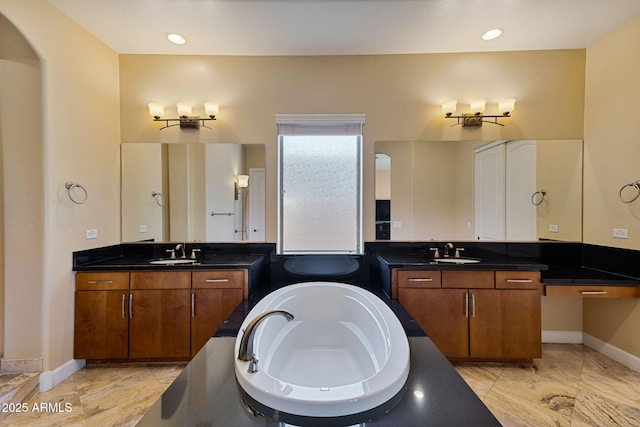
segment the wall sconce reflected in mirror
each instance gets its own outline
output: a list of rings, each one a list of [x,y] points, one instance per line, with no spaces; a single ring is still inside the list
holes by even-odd
[[[160,130],[179,125],[181,129],[199,129],[201,126],[210,129],[209,127],[205,125],[205,121],[214,121],[219,112],[219,105],[212,102],[204,102],[204,109],[207,117],[194,116],[192,112],[192,106],[185,103],[178,103],[177,106],[178,118],[163,118],[164,114],[164,106],[157,103],[149,103],[148,106],[149,113],[153,118],[154,121],[165,122],[165,126],[161,127]],[[171,124],[169,122],[177,122]]]
[[[240,216],[239,223],[236,223],[239,228],[235,230],[235,233],[240,233],[240,240],[245,240],[247,236],[246,215],[246,205],[247,201],[246,197],[245,190],[248,186],[249,176],[247,175],[237,175],[234,184],[234,192],[235,200],[239,200],[239,195],[241,196],[240,205]]]
[[[481,127],[483,122],[492,123],[501,126],[505,125],[498,122],[498,118],[510,117],[515,107],[515,98],[511,98],[500,101],[498,104],[499,115],[484,115],[486,103],[486,99],[478,99],[472,100],[469,104],[469,113],[464,113],[460,115],[454,115],[457,107],[457,100],[446,100],[441,105],[445,118],[452,118],[457,119],[457,123],[450,126],[462,125],[464,127]]]
[[[240,192],[240,190],[239,189],[248,187],[248,183],[249,177],[248,175],[237,175],[236,177],[236,181],[234,184],[234,199],[238,201],[238,196]]]

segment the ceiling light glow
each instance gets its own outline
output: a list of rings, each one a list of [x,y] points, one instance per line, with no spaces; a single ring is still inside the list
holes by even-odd
[[[171,33],[167,35],[167,39],[173,43],[176,44],[181,45],[186,43],[186,39],[181,35],[176,33]]]
[[[501,36],[503,31],[499,28],[495,28],[487,31],[482,35],[482,39],[486,41],[493,40]]]

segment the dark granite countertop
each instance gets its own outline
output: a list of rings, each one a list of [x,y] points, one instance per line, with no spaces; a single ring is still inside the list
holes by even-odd
[[[640,286],[640,280],[636,278],[631,277],[586,267],[576,266],[550,266],[548,270],[543,272],[542,277],[543,284],[550,285],[600,285],[623,286]]]
[[[250,268],[264,259],[265,255],[237,254],[208,254],[204,256],[199,256],[195,264],[180,264],[172,265],[152,264],[148,261],[159,257],[121,256],[73,266],[73,271],[94,271],[117,270],[200,270],[214,269],[237,268]]]
[[[495,254],[480,256],[481,262],[465,264],[450,264],[440,263],[431,258],[426,257],[425,254],[400,254],[394,253],[392,254],[380,254],[377,256],[379,261],[385,263],[388,267],[395,268],[406,268],[439,269],[443,270],[452,269],[479,270],[545,270],[549,267],[547,265],[533,260],[512,257]]]
[[[276,426],[282,425],[271,418],[251,415],[243,406],[234,373],[234,337],[213,337],[206,344],[138,423],[138,427],[153,426],[219,426],[223,427]],[[499,422],[460,376],[428,337],[410,337],[410,372],[405,393],[399,403],[388,413],[380,418],[360,424],[364,426],[448,426],[500,426]],[[423,397],[417,397],[419,391]]]

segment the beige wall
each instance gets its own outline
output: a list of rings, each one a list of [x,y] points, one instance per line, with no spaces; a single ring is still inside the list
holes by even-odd
[[[636,84],[637,72],[640,66],[640,18],[637,18],[588,48],[585,92],[584,177],[584,242],[640,250],[640,200],[630,204],[621,203],[618,199],[618,191],[623,184],[640,180],[640,169],[637,162],[640,157],[640,144],[638,140],[637,117],[638,110],[637,101],[640,97],[640,86]],[[637,336],[640,325],[640,300],[587,300],[584,305],[584,332],[640,357],[640,341]],[[612,232],[613,227],[628,229],[630,239],[613,239]]]
[[[291,57],[253,57],[122,55],[120,61],[122,142],[207,142],[264,143],[266,147],[267,241],[276,241],[276,136],[275,113],[365,113],[364,220],[365,240],[374,240],[374,141],[409,140],[581,139],[583,124],[584,50],[560,50],[469,54]],[[458,98],[461,111],[467,99],[480,96],[488,98],[487,112],[495,112],[497,100],[512,96],[518,99],[514,114],[505,127],[486,124],[477,130],[453,126],[442,117],[440,103],[447,98]],[[175,104],[180,101],[191,102],[202,116],[202,102],[213,101],[220,104],[220,112],[212,130],[203,129],[198,132],[182,132],[176,128],[159,131],[160,124],[152,122],[147,110],[147,102],[158,102],[166,106],[166,117],[175,117]]]
[[[73,358],[74,277],[71,267],[72,251],[118,243],[120,239],[119,134],[119,102],[118,55],[61,13],[46,0],[17,1],[0,0],[0,13],[19,30],[37,54],[41,65],[42,100],[39,104],[42,112],[41,122],[37,105],[31,111],[12,118],[17,126],[37,130],[42,122],[41,149],[36,147],[28,158],[4,152],[4,174],[13,178],[32,175],[38,181],[31,190],[23,196],[32,199],[37,209],[21,211],[23,227],[29,232],[6,242],[12,252],[6,254],[5,261],[12,264],[20,274],[6,275],[5,296],[11,296],[11,303],[6,306],[5,359],[42,358],[45,371],[57,367]],[[64,184],[69,180],[82,184],[89,191],[87,203],[77,206],[69,200]],[[85,240],[85,229],[98,229],[99,237],[95,240]],[[17,224],[5,217],[5,233]],[[5,207],[10,209],[18,199],[9,198]],[[3,140],[3,145],[18,143]],[[7,119],[3,112],[2,123]]]

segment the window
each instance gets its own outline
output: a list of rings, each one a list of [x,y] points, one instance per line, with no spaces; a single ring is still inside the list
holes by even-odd
[[[365,115],[278,115],[278,187],[279,191],[278,216],[278,254],[363,254],[362,231],[362,128]]]

